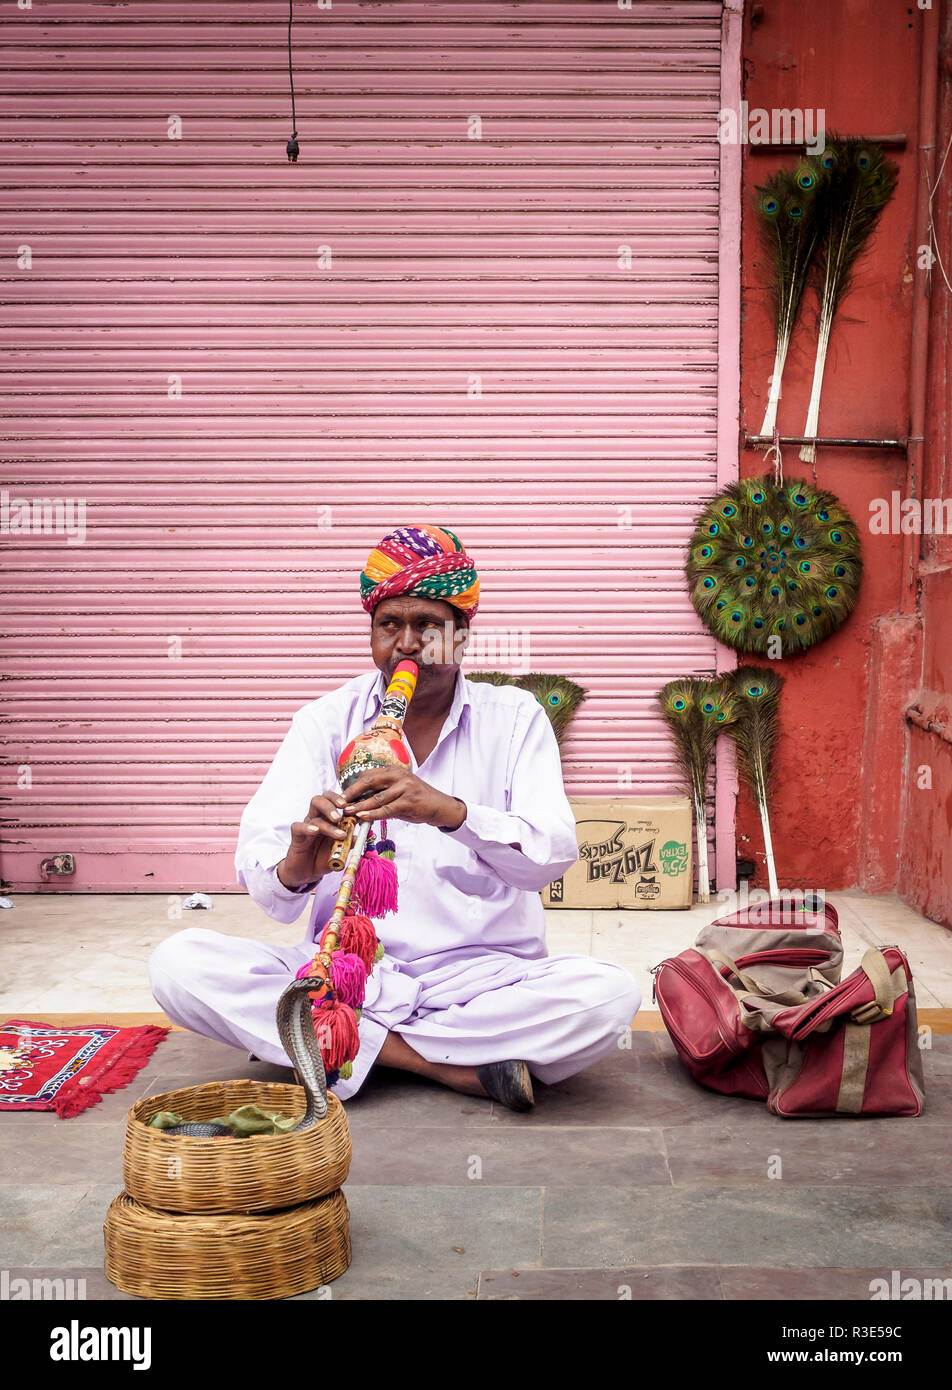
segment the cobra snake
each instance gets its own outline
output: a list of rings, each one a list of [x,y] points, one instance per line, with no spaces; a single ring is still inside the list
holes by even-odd
[[[307,1106],[301,1123],[288,1133],[296,1134],[315,1125],[326,1116],[328,1108],[325,1071],[314,1025],[309,994],[315,983],[305,976],[290,982],[281,995],[276,1010],[276,1020],[281,1043],[294,1066],[307,1095]],[[207,1138],[216,1137],[236,1137],[231,1129],[226,1126],[205,1122],[190,1122],[161,1131],[166,1134]]]

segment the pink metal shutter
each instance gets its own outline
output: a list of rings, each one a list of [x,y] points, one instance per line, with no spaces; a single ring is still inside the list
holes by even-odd
[[[721,5],[708,0],[552,2],[298,4],[293,31],[300,162],[283,155],[289,130],[285,3],[130,3],[51,3],[4,11],[4,336],[1,352],[9,499],[85,500],[87,536],[3,534],[10,636],[3,693],[8,828],[2,872],[17,889],[37,884],[40,856],[71,850],[78,872],[52,885],[85,890],[229,889],[237,819],[298,706],[370,666],[356,579],[369,547],[392,525],[426,518],[455,528],[480,565],[485,594],[477,630],[529,631],[529,668],[563,672],[591,690],[564,755],[569,794],[671,791],[674,767],[652,696],[666,678],[715,668],[714,641],[699,626],[683,587],[683,549],[699,499],[714,488],[717,469],[718,199]],[[33,267],[13,264],[25,244]]]

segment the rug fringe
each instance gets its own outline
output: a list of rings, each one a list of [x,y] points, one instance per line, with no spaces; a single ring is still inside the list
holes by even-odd
[[[54,1107],[59,1119],[72,1118],[90,1106],[101,1102],[104,1094],[114,1092],[131,1082],[148,1061],[157,1046],[170,1032],[170,1028],[156,1025],[147,1025],[134,1030],[134,1035],[120,1054],[108,1061],[100,1070],[91,1072],[62,1087],[55,1098]]]

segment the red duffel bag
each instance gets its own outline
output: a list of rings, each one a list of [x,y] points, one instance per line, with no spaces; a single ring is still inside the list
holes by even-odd
[[[716,921],[701,932],[695,947],[656,966],[654,996],[679,1057],[697,1082],[721,1093],[763,1099],[778,1116],[919,1115],[923,1106],[924,1088],[914,990],[908,963],[898,947],[868,950],[859,969],[839,984],[842,952],[835,911],[827,906],[810,920],[791,916],[790,904],[776,903]],[[722,945],[753,947],[731,956]]]
[[[825,993],[840,978],[842,947],[835,908],[821,902],[810,908],[774,900],[715,920],[701,931],[694,947],[655,966],[653,997],[681,1060],[697,1082],[722,1093],[766,1099],[770,1089],[762,1058],[762,1041],[770,1034],[772,1014]]]

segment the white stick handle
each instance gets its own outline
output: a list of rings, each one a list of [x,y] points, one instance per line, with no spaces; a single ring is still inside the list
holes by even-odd
[[[703,803],[695,808],[695,817],[698,860],[698,902],[707,904],[710,900],[710,892],[708,856],[706,810]]]
[[[779,889],[775,866],[768,814],[766,802],[762,801],[759,806],[764,837],[766,862],[768,877],[770,897],[773,899],[779,897]]]
[[[820,324],[812,388],[806,423],[804,429],[804,436],[816,436],[818,429],[820,400],[831,325],[825,317]],[[799,451],[799,460],[810,463],[815,462],[816,452],[815,444],[804,444]]]
[[[778,343],[765,414],[760,433],[762,437],[771,436],[775,427],[779,401],[781,394],[781,385],[787,351],[787,343],[782,344]]]

